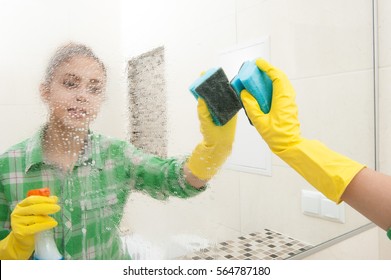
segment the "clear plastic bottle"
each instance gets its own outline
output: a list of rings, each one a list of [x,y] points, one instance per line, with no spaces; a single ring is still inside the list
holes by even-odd
[[[54,240],[53,230],[46,230],[35,235],[35,248],[34,259],[39,260],[62,260],[63,256],[59,252]]]
[[[52,229],[40,232],[35,235],[35,247],[34,260],[63,260],[63,256],[59,252],[55,242],[53,231]],[[50,189],[46,188],[31,190],[27,193],[27,196],[37,195],[44,196],[50,196]]]

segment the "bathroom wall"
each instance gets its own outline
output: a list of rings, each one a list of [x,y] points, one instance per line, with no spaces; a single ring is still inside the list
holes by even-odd
[[[379,259],[379,250],[380,245],[378,241],[378,228],[373,228],[368,230],[341,242],[333,245],[323,250],[321,250],[311,255],[302,259],[309,260],[375,260]]]
[[[379,71],[379,151],[379,170],[387,174],[391,174],[391,151],[390,147],[391,139],[391,112],[390,108],[391,104],[391,100],[390,96],[391,90],[391,39],[389,35],[391,32],[391,20],[389,16],[391,9],[391,2],[386,0],[378,0],[378,49]],[[391,259],[391,242],[386,236],[384,230],[379,230],[379,244],[380,258],[385,259]]]
[[[391,138],[391,109],[390,111],[391,98],[390,94],[391,90],[391,85],[390,81],[391,75],[391,39],[389,35],[391,31],[391,19],[389,19],[388,13],[391,9],[391,5],[390,1],[380,0],[378,2],[379,7],[378,11],[379,11],[378,23],[379,27],[379,54],[378,58],[379,62],[379,113],[380,133],[379,131],[380,139],[380,163],[379,163],[381,171],[390,174],[391,172],[391,150],[389,145]]]
[[[201,139],[196,112],[196,102],[187,89],[201,71],[217,65],[219,52],[239,44],[245,44],[266,36],[270,37],[271,62],[285,71],[296,89],[303,136],[320,140],[333,149],[369,166],[374,167],[374,126],[372,50],[372,0],[320,1],[299,0],[259,1],[250,0],[210,1],[158,1],[148,0],[139,5],[136,12],[131,3],[123,1],[124,25],[125,34],[132,34],[128,38],[124,38],[125,56],[131,57],[161,45],[165,45],[168,101],[169,155],[179,155],[190,152]],[[129,205],[127,227],[146,233],[154,231],[165,237],[180,232],[196,233],[215,242],[267,228],[315,245],[365,224],[367,220],[345,204],[346,220],[344,224],[327,221],[303,215],[300,207],[301,189],[314,189],[277,157],[273,157],[272,176],[264,176],[225,169],[212,180],[210,189],[198,197],[187,201],[172,200],[164,203],[154,202],[147,198],[135,197]],[[155,213],[159,213],[159,220],[154,219]],[[145,220],[154,222],[148,225]]]

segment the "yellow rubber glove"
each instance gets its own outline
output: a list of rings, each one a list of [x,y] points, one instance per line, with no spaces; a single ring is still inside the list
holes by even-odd
[[[365,166],[335,152],[331,150],[318,141],[305,139],[301,136],[300,125],[298,118],[298,110],[295,100],[295,92],[285,73],[271,65],[263,59],[258,59],[255,64],[270,77],[273,82],[273,95],[270,113],[265,114],[261,111],[257,102],[246,89],[241,92],[241,98],[247,114],[258,131],[273,152],[288,164],[300,174],[312,185],[330,199],[337,203],[341,203],[341,197],[347,186],[356,174]]]
[[[200,130],[203,136],[203,141],[197,145],[187,162],[187,165],[193,175],[203,180],[208,180],[214,176],[230,154],[232,150],[232,144],[233,144],[237,120],[237,114],[223,126],[217,126],[213,123],[212,118],[205,102],[202,98],[199,97],[197,109],[200,122]]]
[[[0,241],[0,259],[28,259],[33,253],[35,244],[34,239],[34,235],[39,232],[50,229],[58,225],[57,223],[53,218],[48,216],[59,211],[60,207],[57,203],[58,198],[55,196],[48,197],[40,196],[30,196],[18,203],[11,214],[11,226],[12,230],[5,239]]]

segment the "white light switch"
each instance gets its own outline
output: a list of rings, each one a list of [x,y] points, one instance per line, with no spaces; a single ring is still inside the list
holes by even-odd
[[[322,198],[320,203],[321,205],[321,209],[320,213],[322,217],[335,221],[343,223],[345,222],[345,217],[344,204],[342,203],[338,205],[334,202],[326,198]]]
[[[321,197],[320,193],[312,191],[304,190],[302,190],[302,194],[301,199],[302,210],[304,214],[317,215],[321,214],[320,213],[320,201]]]
[[[302,190],[301,201],[302,210],[303,214],[308,215],[335,222],[344,223],[345,221],[345,215],[344,204],[342,203],[338,205],[334,202],[328,199],[322,194],[318,191]]]

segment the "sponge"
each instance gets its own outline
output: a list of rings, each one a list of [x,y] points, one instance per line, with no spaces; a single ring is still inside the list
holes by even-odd
[[[194,82],[189,88],[195,98],[202,97],[207,105],[212,117],[213,121],[217,126],[221,126],[227,123],[242,107],[240,99],[233,89],[224,71],[220,68],[212,68]]]
[[[245,61],[241,67],[238,73],[231,82],[232,87],[240,97],[241,90],[245,89],[256,99],[263,113],[267,114],[270,111],[272,99],[272,82],[270,78],[262,71],[258,68],[254,61]]]

